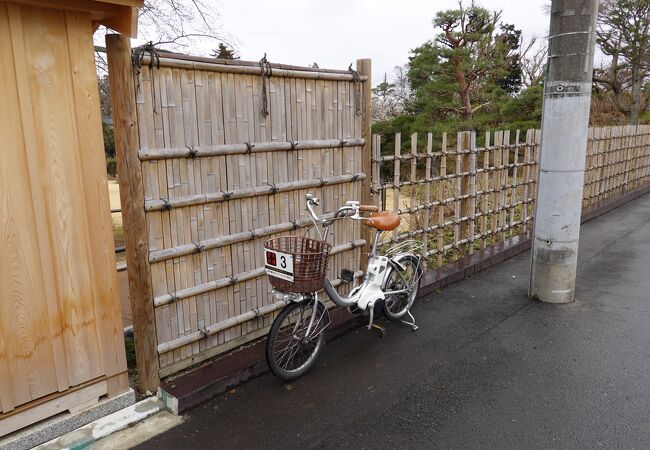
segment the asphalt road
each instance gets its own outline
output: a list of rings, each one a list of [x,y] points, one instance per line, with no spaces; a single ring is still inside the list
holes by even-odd
[[[286,386],[267,373],[193,410],[182,424],[137,447],[151,449],[204,448],[500,448],[650,448],[650,193],[582,226],[576,303],[565,306],[550,306],[526,299],[530,256],[528,252],[419,301],[413,309],[421,329],[415,333],[389,323],[387,336],[383,340],[360,328],[329,343],[318,366],[303,378]]]

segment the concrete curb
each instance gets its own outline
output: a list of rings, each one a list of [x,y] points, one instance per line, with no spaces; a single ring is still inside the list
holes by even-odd
[[[84,426],[36,447],[36,449],[43,450],[49,450],[78,449],[85,448],[101,439],[135,424],[165,409],[163,404],[157,397],[151,397],[97,420]]]
[[[268,370],[265,360],[265,339],[261,339],[245,347],[165,380],[159,389],[159,396],[169,410],[176,414],[181,414],[239,384],[263,373]],[[532,229],[526,233],[515,236],[452,263],[440,269],[428,271],[423,277],[419,296],[424,296],[522,253],[530,249],[532,242]],[[593,219],[649,192],[650,185],[616,195],[607,202],[599,204],[583,211],[581,221],[583,223]],[[330,312],[334,326],[327,337],[332,338],[361,325],[364,321],[358,317],[349,315],[345,309],[335,309]]]
[[[64,413],[50,418],[17,431],[0,439],[0,450],[20,450],[29,449],[63,435],[108,415],[129,407],[135,403],[135,392],[130,388],[127,392],[108,399],[103,399],[97,404],[85,410],[74,413]]]

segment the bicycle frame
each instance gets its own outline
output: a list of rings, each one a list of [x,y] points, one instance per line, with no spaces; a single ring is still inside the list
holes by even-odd
[[[400,253],[392,258],[378,255],[377,250],[382,232],[376,230],[372,247],[362,285],[354,288],[347,297],[341,296],[333,286],[329,280],[325,279],[324,289],[333,302],[339,306],[344,307],[357,306],[361,311],[370,310],[370,321],[372,325],[374,306],[377,301],[383,301],[388,296],[408,292],[408,289],[389,291],[384,291],[388,266],[392,265],[396,270],[404,270],[398,259],[406,253]],[[322,239],[326,241],[331,226],[335,220],[346,217],[356,220],[368,220],[360,215],[359,202],[353,201],[348,202],[336,212],[332,219],[320,219],[313,210],[312,205],[318,205],[318,200],[307,194],[307,208],[315,226],[321,225],[324,229],[324,233],[319,233]],[[349,215],[350,211],[354,214]]]

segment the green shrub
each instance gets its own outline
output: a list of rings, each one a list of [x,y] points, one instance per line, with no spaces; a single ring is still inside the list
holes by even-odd
[[[106,163],[106,165],[107,173],[109,177],[113,178],[117,176],[117,163],[115,159],[113,158],[107,158]]]
[[[102,122],[103,136],[105,154],[107,157],[114,158],[115,156],[115,152],[114,131],[112,125],[107,124]]]

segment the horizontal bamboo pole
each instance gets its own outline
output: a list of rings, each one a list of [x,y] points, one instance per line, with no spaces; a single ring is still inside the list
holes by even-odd
[[[162,56],[153,62],[155,66],[170,68],[176,68],[194,70],[201,70],[214,72],[257,75],[262,75],[262,70],[259,64],[255,65],[233,65],[197,59],[183,59],[166,56]],[[272,67],[272,76],[291,78],[297,78],[336,81],[354,81],[354,76],[352,72],[347,73],[343,72],[332,72],[288,69]],[[151,56],[145,55],[142,59],[141,64],[146,65],[151,63]],[[365,81],[368,76],[359,75],[359,81]]]
[[[366,174],[359,173],[355,174],[342,175],[326,178],[322,178],[281,183],[242,189],[229,192],[214,192],[175,198],[167,200],[163,199],[149,200],[145,201],[145,210],[148,212],[165,210],[174,208],[194,206],[212,203],[218,203],[226,200],[239,199],[273,194],[282,192],[321,187],[334,185],[362,180],[366,178]]]
[[[159,307],[182,299],[204,294],[226,287],[239,283],[251,280],[259,277],[265,274],[264,268],[260,267],[246,272],[190,287],[185,289],[180,290],[172,294],[164,294],[154,298],[154,307]],[[333,248],[330,253],[331,256],[365,245],[366,240],[357,240],[341,244]]]
[[[277,224],[215,238],[208,239],[194,243],[185,244],[167,249],[154,250],[149,253],[149,261],[151,264],[196,253],[207,250],[219,248],[227,245],[231,245],[252,240],[256,238],[262,237],[306,227],[313,224],[311,218],[304,218],[297,221],[284,222]],[[332,214],[326,214],[321,217],[327,219],[332,218]]]
[[[284,301],[278,301],[254,310],[249,311],[196,331],[185,335],[174,340],[159,344],[157,348],[159,354],[164,354],[208,337],[254,319],[268,315],[283,308],[288,304]],[[343,282],[339,278],[331,282],[334,287],[338,286]],[[356,271],[353,276],[358,279],[363,275],[363,271]]]
[[[324,140],[283,141],[231,144],[210,145],[185,147],[140,149],[138,152],[138,156],[141,161],[157,160],[175,158],[193,158],[215,156],[222,156],[266,152],[331,148],[355,147],[365,145],[365,139],[326,139]]]

